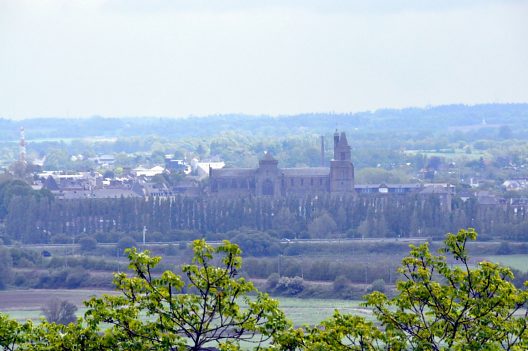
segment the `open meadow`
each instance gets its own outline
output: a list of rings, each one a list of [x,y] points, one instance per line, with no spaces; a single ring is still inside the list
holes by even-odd
[[[14,290],[0,291],[0,311],[5,313],[18,320],[26,320],[28,319],[37,320],[42,317],[41,311],[41,307],[54,297],[67,300],[75,304],[79,309],[76,314],[80,316],[85,312],[83,301],[94,295],[99,295],[107,293],[113,293],[113,291],[97,290],[68,290],[64,289],[46,290],[31,289],[33,290]],[[311,299],[304,299],[280,297],[279,299],[281,308],[292,321],[295,325],[299,325],[308,324],[313,325],[332,315],[335,309],[345,313],[351,313],[368,317],[370,313],[368,309],[360,305],[361,301],[353,300]]]

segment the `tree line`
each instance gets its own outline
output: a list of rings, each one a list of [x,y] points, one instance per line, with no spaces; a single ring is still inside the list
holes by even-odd
[[[265,231],[276,237],[286,238],[381,237],[400,237],[417,236],[438,238],[444,232],[463,226],[478,228],[484,238],[494,237],[515,240],[527,240],[528,219],[526,206],[518,207],[506,204],[499,206],[488,206],[478,205],[475,199],[462,200],[458,198],[451,200],[451,210],[436,196],[407,195],[387,196],[345,196],[315,195],[303,197],[275,198],[242,197],[232,198],[203,197],[197,198],[178,196],[172,199],[154,198],[81,199],[77,200],[57,200],[36,192],[10,196],[3,214],[4,230],[3,237],[5,242],[42,243],[78,235],[97,235],[103,241],[114,241],[126,233],[141,233],[146,227],[149,241],[174,241],[194,239],[200,237],[221,238],[217,234],[244,228]]]

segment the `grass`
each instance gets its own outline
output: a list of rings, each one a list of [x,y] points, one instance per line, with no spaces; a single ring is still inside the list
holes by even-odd
[[[4,303],[0,310],[5,313],[18,320],[26,320],[28,319],[37,320],[42,317],[41,311],[42,301],[47,301],[52,295],[74,302],[79,308],[76,315],[80,316],[84,313],[85,309],[82,303],[90,294],[86,291],[64,290],[29,290],[25,291],[5,291],[0,293],[0,298]],[[353,300],[323,299],[305,299],[280,297],[278,299],[280,303],[280,307],[294,324],[298,326],[305,324],[314,325],[329,317],[333,314],[335,309],[337,309],[344,313],[349,313],[366,316],[368,318],[370,314],[367,308],[360,306],[361,301]],[[98,295],[105,291],[94,291]]]
[[[362,315],[368,318],[371,314],[367,308],[360,306],[361,301],[355,300],[313,299],[308,299],[288,298],[283,297],[277,298],[280,302],[280,307],[289,319],[291,319],[294,325],[300,325],[307,324],[312,325],[317,324],[333,314],[335,309],[337,309],[344,313],[349,313],[357,315]]]
[[[528,272],[528,254],[515,254],[513,255],[492,255],[484,257],[489,261],[499,263],[501,264],[523,272]]]
[[[26,310],[14,310],[0,311],[0,312],[5,313],[11,318],[22,322],[27,320],[38,321],[44,316],[39,308],[38,310],[32,309]],[[76,316],[79,317],[83,316],[86,309],[85,307],[77,309]]]

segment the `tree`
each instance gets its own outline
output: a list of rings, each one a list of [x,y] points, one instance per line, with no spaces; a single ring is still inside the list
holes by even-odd
[[[281,249],[279,240],[271,236],[267,232],[253,231],[249,231],[237,234],[231,239],[233,243],[238,244],[242,251],[245,256],[275,256],[279,254]]]
[[[97,241],[95,238],[86,236],[81,238],[80,238],[78,242],[80,247],[80,249],[82,252],[86,252],[95,250],[97,246]]]
[[[257,291],[252,283],[236,276],[241,267],[241,251],[239,247],[226,241],[215,247],[206,244],[204,240],[198,240],[193,243],[194,257],[193,264],[183,266],[182,270],[188,283],[180,276],[171,271],[166,271],[154,278],[152,271],[160,261],[160,257],[150,257],[149,252],[137,252],[135,248],[127,250],[130,261],[130,269],[135,273],[132,278],[123,273],[116,274],[114,282],[122,295],[92,298],[87,304],[86,318],[89,324],[109,323],[112,327],[107,330],[117,341],[122,349],[135,350],[200,350],[206,345],[216,344],[225,349],[236,349],[241,340],[251,341],[259,345],[290,325],[282,312],[278,308],[278,302]],[[220,256],[220,266],[214,266],[216,256]],[[254,292],[256,297],[249,297]]]
[[[5,289],[7,284],[11,281],[12,275],[12,256],[8,250],[0,246],[0,290]]]
[[[410,255],[404,258],[399,271],[405,279],[398,282],[396,288],[400,294],[389,300],[383,293],[375,292],[367,296],[367,305],[373,308],[375,314],[386,330],[393,331],[401,338],[408,338],[410,346],[414,349],[427,349],[432,350],[451,349],[480,350],[484,347],[489,350],[522,350],[528,348],[528,291],[524,289],[516,289],[512,282],[514,276],[509,268],[485,261],[480,263],[477,268],[470,268],[466,245],[468,239],[476,240],[477,232],[471,228],[467,230],[461,230],[456,234],[448,234],[444,246],[441,250],[441,254],[450,254],[459,264],[452,267],[448,264],[445,256],[431,254],[428,244],[411,247]]]
[[[504,125],[500,127],[498,133],[498,137],[501,139],[508,139],[512,138],[513,134],[513,133],[510,127],[506,125]]]
[[[461,230],[456,234],[448,234],[440,255],[432,255],[427,244],[411,247],[410,254],[402,260],[402,266],[398,269],[404,279],[398,281],[396,287],[398,293],[392,300],[378,290],[366,296],[366,306],[371,307],[380,326],[357,316],[343,315],[336,311],[333,317],[312,328],[290,330],[277,339],[283,350],[436,350],[528,350],[528,282],[524,283],[526,289],[517,289],[512,283],[513,275],[510,269],[490,262],[482,262],[475,268],[471,268],[466,249],[467,239],[475,240],[477,235],[474,229]],[[443,254],[450,254],[459,263],[452,267]]]
[[[131,237],[130,236],[126,236],[122,238],[117,242],[117,249],[119,254],[123,253],[126,249],[136,247],[137,245],[136,241]]]
[[[376,291],[384,293],[386,288],[385,285],[385,281],[382,279],[375,279],[377,280],[373,281],[369,289],[369,291],[373,292]]]
[[[323,212],[311,222],[308,226],[308,230],[310,237],[315,238],[324,238],[335,232],[337,229],[337,225],[333,218],[326,212]]]
[[[79,323],[70,323],[66,325],[42,321],[37,324],[33,324],[31,320],[21,323],[9,318],[7,315],[0,313],[0,350],[5,351],[48,351],[52,350],[73,351],[79,350],[86,351],[103,351],[118,350],[118,346],[112,337],[107,335],[101,335],[96,326]]]
[[[333,288],[335,292],[340,292],[345,290],[349,288],[351,283],[349,279],[345,276],[344,275],[340,275],[336,277],[333,283]]]
[[[42,312],[48,322],[52,323],[61,324],[65,325],[76,321],[76,318],[75,314],[78,308],[73,304],[66,300],[59,300],[58,298],[54,298],[49,301],[46,306],[42,307]]]

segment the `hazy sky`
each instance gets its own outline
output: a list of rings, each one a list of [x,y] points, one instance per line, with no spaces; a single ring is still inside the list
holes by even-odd
[[[22,118],[44,116],[80,117],[93,115],[116,116],[180,116],[225,113],[274,114],[293,114],[301,112],[351,112],[388,107],[424,106],[449,103],[528,102],[528,1],[490,0],[319,0],[259,0],[144,0],[0,0],[0,118]]]

